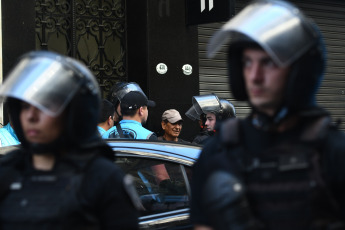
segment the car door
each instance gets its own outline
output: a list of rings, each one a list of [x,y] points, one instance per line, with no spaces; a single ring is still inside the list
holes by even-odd
[[[135,187],[138,193],[145,210],[141,211],[140,224],[140,229],[192,229],[189,219],[189,207],[190,189],[189,182],[191,175],[191,170],[190,166],[184,165],[175,161],[175,162],[162,159],[149,158],[132,156],[117,156],[116,164],[120,166],[125,173],[130,174],[133,178]]]

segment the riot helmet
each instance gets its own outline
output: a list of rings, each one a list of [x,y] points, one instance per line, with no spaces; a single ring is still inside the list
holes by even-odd
[[[125,83],[127,82],[121,82],[117,84],[116,84],[112,91],[112,97],[114,97],[111,101],[113,102],[114,106],[117,106],[122,100],[124,96],[130,92],[135,91],[136,91],[142,94],[146,99],[147,97],[146,95],[141,88],[137,83],[133,82]]]
[[[113,103],[113,104],[116,109],[119,104],[120,102],[118,95],[118,91],[119,91],[125,86],[130,83],[124,82],[116,82],[118,83],[114,83],[116,84],[112,86],[110,94],[108,96],[108,100]]]
[[[228,63],[230,86],[235,99],[242,101],[248,100],[248,96],[246,91],[243,74],[242,53],[244,49],[254,47],[263,49],[271,58],[277,66],[282,67],[290,66],[290,70],[284,100],[281,105],[286,110],[295,111],[314,106],[315,104],[315,95],[323,76],[326,61],[325,52],[325,48],[320,31],[315,24],[308,18],[293,4],[278,0],[259,0],[251,3],[222,27],[212,38],[208,46],[208,56],[213,57],[223,44],[229,41],[228,54]]]
[[[113,103],[115,107],[115,111],[119,120],[114,123],[116,124],[120,121],[122,120],[122,114],[119,114],[117,109],[125,95],[126,95],[130,92],[131,92],[135,91],[141,94],[145,100],[146,99],[149,104],[154,106],[155,104],[156,103],[148,99],[146,95],[137,83],[133,82],[128,82],[130,83],[124,82],[117,82],[112,88],[109,100]]]
[[[216,115],[216,119],[221,121],[236,116],[235,108],[234,107],[231,103],[224,99],[220,99],[214,94],[207,94],[209,95],[193,96],[192,99],[192,106],[185,114],[187,117],[193,120],[197,120],[201,119],[202,114],[213,113]]]
[[[224,117],[224,119],[229,118],[236,117],[236,111],[234,105],[228,101],[224,99],[220,99],[220,103],[222,108],[222,117]]]
[[[87,67],[72,58],[51,52],[45,51],[38,51],[25,54],[20,58],[18,63],[9,74],[4,83],[0,88],[0,95],[2,99],[6,98],[8,103],[11,117],[15,131],[24,148],[31,150],[36,153],[55,152],[67,145],[70,148],[83,148],[99,142],[101,140],[97,132],[97,126],[100,110],[100,103],[101,99],[99,86],[94,76]],[[65,123],[64,133],[57,140],[47,144],[33,144],[28,142],[25,138],[20,121],[21,100],[36,107],[49,116],[56,117],[65,111],[67,119]]]

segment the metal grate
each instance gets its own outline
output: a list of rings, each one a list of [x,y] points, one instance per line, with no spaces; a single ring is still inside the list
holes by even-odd
[[[102,92],[102,96],[105,98],[114,82],[127,80],[126,71],[126,53],[125,18],[125,5],[124,0],[36,0],[35,5],[36,17],[35,21],[36,39],[36,50],[49,50],[73,57],[81,61],[89,67],[96,77],[100,85]]]

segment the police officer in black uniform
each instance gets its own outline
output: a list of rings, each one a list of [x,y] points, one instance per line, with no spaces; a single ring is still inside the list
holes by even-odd
[[[82,64],[73,59],[55,53],[43,51],[29,53],[23,56],[0,88],[0,96],[7,98],[13,125],[21,144],[20,148],[9,153],[2,158],[0,164],[0,229],[133,229],[138,229],[137,197],[131,185],[131,181],[113,162],[114,155],[112,151],[97,133],[97,123],[100,111],[101,98],[98,83],[90,71]]]
[[[345,136],[331,121],[329,113],[316,105],[315,95],[323,77],[326,60],[325,49],[318,27],[297,8],[293,5],[284,1],[262,0],[251,3],[221,28],[210,41],[208,55],[212,56],[229,37],[228,60],[231,91],[237,100],[250,102],[252,113],[245,120],[233,119],[224,123],[215,137],[205,146],[199,159],[194,167],[192,191],[191,218],[196,230],[217,229],[267,229],[271,230],[344,229],[345,212],[345,169]]]
[[[221,122],[229,118],[236,117],[236,112],[235,108],[232,103],[224,99],[220,99],[214,94],[207,94],[209,95],[193,96],[192,99],[192,106],[185,114],[187,117],[194,121],[198,119],[201,127],[199,134],[193,139],[192,143],[197,144],[204,144],[209,137],[214,135],[215,131],[216,125],[220,125]]]

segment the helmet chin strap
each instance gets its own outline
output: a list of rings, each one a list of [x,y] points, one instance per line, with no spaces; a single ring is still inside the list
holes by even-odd
[[[115,110],[115,114],[116,113],[118,117],[118,121],[115,123],[113,124],[116,125],[122,120],[123,120],[123,116],[119,114],[117,110]]]
[[[273,130],[283,121],[288,117],[289,111],[287,107],[285,106],[283,106],[279,109],[278,109],[276,113],[272,116],[270,116],[257,110],[254,108],[252,115],[252,124],[256,127],[265,131]]]

